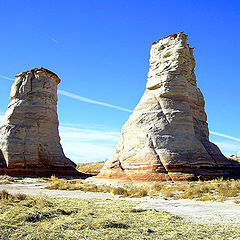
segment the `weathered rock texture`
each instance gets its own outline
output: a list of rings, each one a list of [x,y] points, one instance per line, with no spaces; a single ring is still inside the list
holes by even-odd
[[[164,38],[152,44],[150,55],[150,66],[146,89],[140,101],[123,127],[120,140],[116,150],[116,154],[106,162],[100,173],[96,178],[111,182],[111,180],[122,182],[161,181],[167,181],[192,180],[200,178],[209,179],[216,177],[227,176],[230,174],[229,168],[231,164],[222,154],[217,146],[209,141],[209,132],[207,122],[207,117],[204,108],[204,98],[199,88],[197,88],[196,77],[194,72],[195,62],[193,54],[193,49],[187,43],[187,36],[182,33],[177,33]]]
[[[0,128],[0,174],[19,175],[34,175],[47,176],[52,174],[65,176],[72,175],[82,175],[75,170],[76,165],[64,155],[60,142],[58,127],[57,104],[57,85],[61,82],[57,75],[46,69],[42,68],[36,68],[31,70],[18,74],[14,83],[11,88],[10,99],[11,101],[5,114],[4,119]]]

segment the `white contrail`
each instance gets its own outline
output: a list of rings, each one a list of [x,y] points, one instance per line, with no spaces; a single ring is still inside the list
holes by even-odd
[[[100,105],[111,108],[132,113],[132,110],[125,108],[110,104],[98,101],[84,97],[62,90],[58,90],[58,94],[66,96],[80,101],[89,103],[93,104]],[[211,134],[219,136],[233,140],[238,141],[240,142],[240,138],[233,137],[225,134],[220,133],[213,131],[209,131],[210,133]],[[14,79],[1,75],[0,74],[0,78],[1,78],[14,81]]]
[[[210,133],[211,134],[223,137],[233,140],[238,141],[240,142],[240,138],[233,137],[225,134],[220,133],[213,131],[209,131]]]
[[[78,95],[62,90],[58,90],[58,94],[66,96],[77,100],[89,103],[100,105],[107,107],[112,108],[119,110],[128,112],[132,113],[132,110],[125,108],[110,104],[98,101],[84,97]]]
[[[56,43],[58,43],[58,41],[49,35],[47,33],[47,37],[51,40]]]
[[[58,90],[58,94],[66,96],[77,100],[89,103],[100,105],[107,107],[112,108],[119,110],[128,112],[132,113],[132,110],[125,108],[110,104],[98,101],[84,97],[78,95],[62,90]],[[14,81],[14,79],[1,75],[0,74],[0,78],[4,78],[5,79]]]
[[[3,79],[15,81],[15,79],[11,78],[1,75],[0,74],[0,78],[4,78]]]

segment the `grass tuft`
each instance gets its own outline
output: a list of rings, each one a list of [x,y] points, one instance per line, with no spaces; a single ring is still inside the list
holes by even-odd
[[[110,220],[104,220],[101,224],[102,227],[105,228],[119,228],[128,229],[130,226],[127,224],[121,222]]]
[[[27,195],[21,193],[15,194],[14,195],[9,193],[5,190],[2,190],[0,193],[0,200],[3,201],[13,202],[16,201],[22,201],[26,199],[27,197]]]

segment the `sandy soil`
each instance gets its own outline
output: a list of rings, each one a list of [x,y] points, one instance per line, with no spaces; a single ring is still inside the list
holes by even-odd
[[[147,197],[143,198],[121,198],[117,196],[110,193],[86,192],[79,191],[77,190],[73,191],[61,190],[51,190],[45,189],[49,184],[40,179],[33,179],[27,178],[22,180],[18,180],[13,184],[0,184],[0,191],[5,190],[9,192],[14,194],[18,193],[22,193],[33,196],[42,196],[57,197],[66,198],[97,199],[101,199],[104,201],[101,203],[109,204],[109,202],[103,202],[108,199],[115,200],[119,200],[138,201],[141,203],[135,208],[162,210],[178,216],[183,218],[187,221],[191,221],[200,224],[207,224],[230,223],[240,223],[240,206],[236,204],[231,201],[219,202],[203,202],[186,199],[176,200],[166,200],[162,198],[151,198]]]
[[[173,214],[183,218],[188,221],[190,221],[201,224],[208,224],[229,223],[239,223],[240,219],[240,206],[236,204],[231,201],[219,202],[204,202],[191,200],[187,199],[173,200],[153,199],[149,199],[147,202],[139,204],[137,208],[145,209],[149,209],[162,210]]]

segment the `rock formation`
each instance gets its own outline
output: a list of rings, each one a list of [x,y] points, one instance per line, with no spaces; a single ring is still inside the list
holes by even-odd
[[[147,181],[167,181],[194,180],[199,178],[210,179],[215,177],[228,176],[230,172],[229,168],[231,164],[222,154],[217,146],[209,141],[209,133],[206,114],[204,108],[205,102],[202,94],[199,88],[197,88],[196,77],[194,72],[195,64],[193,53],[193,49],[187,43],[187,35],[181,33],[177,33],[161,39],[153,43],[150,52],[150,67],[145,91],[140,101],[123,127],[120,140],[116,150],[116,154],[106,162],[99,175],[89,181],[117,182],[124,183]]]
[[[75,169],[76,165],[64,155],[60,142],[58,127],[57,104],[57,85],[61,82],[57,75],[46,69],[42,68],[36,68],[31,70],[18,74],[14,83],[11,88],[10,99],[11,101],[5,114],[0,130],[0,174],[29,176],[33,175],[40,176],[48,176],[54,174],[58,176],[85,176]]]

